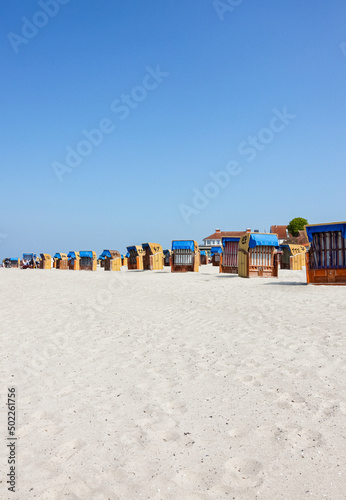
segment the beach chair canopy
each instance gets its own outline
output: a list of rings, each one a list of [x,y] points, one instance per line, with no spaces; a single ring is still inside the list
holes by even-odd
[[[36,254],[30,253],[23,253],[23,260],[27,260],[36,259]]]
[[[194,251],[195,249],[195,244],[194,240],[173,240],[172,243],[172,251],[182,249]]]
[[[200,253],[200,255],[204,255],[202,256],[206,255],[206,252],[202,250]]]
[[[167,249],[163,250],[164,255],[171,255],[172,251],[170,249]]]
[[[130,256],[129,252],[127,252],[125,256],[125,258],[129,258]]]
[[[254,248],[258,246],[270,246],[277,247],[279,246],[278,239],[277,235],[268,233],[263,234],[259,233],[251,233],[249,243],[249,248]]]
[[[240,238],[241,237],[223,237],[222,240],[222,246],[224,246],[226,242],[239,242]]]
[[[104,258],[114,259],[120,257],[120,253],[118,251],[114,250],[106,250],[102,253],[105,253]]]
[[[47,260],[51,259],[51,255],[49,254],[40,254],[41,258]]]
[[[67,254],[63,253],[59,253],[59,252],[55,254],[53,258],[56,259],[66,259],[68,258]]]
[[[18,258],[10,258],[10,261],[18,262]]]
[[[118,251],[112,250],[104,250],[100,256],[99,257],[100,260],[104,260],[106,258],[113,258],[120,257],[120,253]]]
[[[346,222],[341,222],[337,223],[328,223],[322,224],[306,225],[305,228],[306,234],[309,242],[313,242],[313,234],[315,233],[328,232],[341,231],[342,235],[342,236],[345,240],[346,236]]]
[[[77,260],[75,259],[79,257],[79,252],[71,251],[67,254],[68,259],[71,260]]]
[[[128,252],[135,251],[138,255],[142,255],[146,252],[145,251],[141,245],[135,245],[127,247],[127,250]]]
[[[211,255],[217,254],[221,254],[222,252],[222,248],[218,246],[219,247],[212,247],[211,250]]]
[[[96,258],[96,253],[93,251],[80,251],[79,254],[80,258],[92,258],[90,259]]]
[[[101,254],[98,259],[100,260],[104,260],[106,256],[107,257],[110,257],[110,254],[109,250],[104,250]]]
[[[143,249],[150,248],[151,252],[154,254],[159,253],[163,253],[162,246],[156,243],[143,243],[142,245]]]

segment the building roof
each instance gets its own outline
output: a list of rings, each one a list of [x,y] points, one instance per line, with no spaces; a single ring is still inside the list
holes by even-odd
[[[309,244],[308,240],[304,231],[305,230],[300,230],[299,233],[300,234],[296,237],[295,237],[290,234],[289,235],[285,240],[284,243],[287,244],[292,244],[308,246]]]
[[[220,240],[224,237],[240,237],[245,234],[246,234],[246,231],[217,231],[211,235],[204,238],[203,239],[203,240],[210,239],[220,239]]]
[[[274,225],[270,227],[270,233],[275,233],[278,235],[278,239],[286,239],[287,237],[287,225]]]
[[[297,240],[297,244],[304,245],[308,245],[309,243],[305,233],[303,230],[300,230],[299,233],[299,235],[296,240]]]

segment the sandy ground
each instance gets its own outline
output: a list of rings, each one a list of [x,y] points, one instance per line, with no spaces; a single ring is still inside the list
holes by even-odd
[[[325,499],[346,499],[346,413],[345,372],[346,287],[305,286],[304,272],[281,271],[279,279],[244,279],[229,275],[218,275],[218,269],[204,265],[199,273],[171,274],[167,268],[161,272],[85,272],[0,269],[1,355],[1,425],[2,433],[0,498],[36,499],[156,499]],[[7,386],[17,389],[17,493],[7,492],[6,406]]]

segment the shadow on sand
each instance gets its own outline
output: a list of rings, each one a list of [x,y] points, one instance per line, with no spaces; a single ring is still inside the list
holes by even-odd
[[[216,275],[215,276],[215,277],[220,278],[235,278],[239,277],[238,274],[218,274]]]
[[[286,286],[307,286],[307,283],[305,282],[273,282],[269,283],[265,283],[265,285],[270,285],[279,286],[277,285]]]

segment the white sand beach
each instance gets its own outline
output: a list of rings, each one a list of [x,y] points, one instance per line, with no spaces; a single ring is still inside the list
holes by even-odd
[[[16,387],[18,397],[17,406],[17,493],[8,492],[4,473],[0,487],[0,498],[56,500],[176,499],[193,500],[222,499],[283,499],[287,500],[316,499],[342,500],[346,499],[346,414],[345,369],[346,287],[306,286],[304,271],[280,271],[280,279],[243,279],[236,276],[218,274],[218,269],[207,265],[197,273],[171,274],[169,268],[159,271],[84,272],[0,269],[1,357],[1,426],[3,438],[0,454],[2,471],[7,472],[6,427],[7,387]]]

